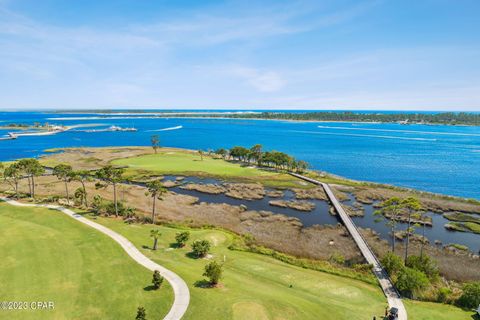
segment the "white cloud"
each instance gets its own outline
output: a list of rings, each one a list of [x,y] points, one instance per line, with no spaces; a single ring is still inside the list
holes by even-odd
[[[242,67],[234,67],[231,71],[232,74],[240,77],[246,81],[250,85],[260,92],[274,92],[279,90],[283,88],[286,82],[277,72],[271,71],[262,71],[254,68]]]

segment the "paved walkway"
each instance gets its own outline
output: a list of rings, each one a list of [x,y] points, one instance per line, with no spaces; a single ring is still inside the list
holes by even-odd
[[[407,320],[407,313],[400,296],[381,264],[357,228],[350,216],[346,213],[338,200],[335,196],[328,184],[298,174],[290,173],[294,176],[309,182],[322,186],[335,209],[339,215],[345,226],[353,238],[368,263],[373,265],[373,270],[387,299],[389,306],[398,308],[399,312],[399,320]]]
[[[174,302],[169,312],[165,317],[164,320],[180,320],[188,308],[190,298],[189,289],[185,282],[177,275],[173,272],[154,262],[145,256],[129,241],[124,237],[117,233],[76,213],[73,211],[63,207],[55,205],[25,204],[4,197],[0,197],[1,200],[13,205],[19,206],[42,207],[58,210],[78,221],[87,225],[105,234],[121,245],[125,252],[138,263],[151,271],[158,270],[165,279],[169,282],[173,289],[174,293]]]

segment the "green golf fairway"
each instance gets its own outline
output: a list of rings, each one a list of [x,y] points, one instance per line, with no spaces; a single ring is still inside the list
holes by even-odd
[[[370,319],[383,313],[387,302],[379,288],[359,281],[292,266],[269,257],[256,254],[229,250],[227,246],[231,243],[232,235],[223,231],[198,229],[190,230],[191,236],[185,248],[174,248],[175,234],[181,230],[169,227],[133,224],[129,225],[117,220],[99,217],[98,222],[125,236],[141,250],[148,257],[174,271],[190,286],[191,300],[185,319],[337,319]],[[189,257],[191,242],[197,239],[207,239],[214,244],[212,251],[213,258],[219,261],[225,260],[225,268],[224,277],[219,288],[202,288],[204,266],[210,261],[205,259],[196,259]],[[159,248],[156,252],[149,249],[152,243],[149,233],[152,228],[159,228],[162,234],[159,240]]]
[[[380,320],[387,304],[386,299],[379,288],[359,281],[330,274],[296,267],[279,261],[270,257],[252,253],[228,250],[233,236],[229,233],[218,230],[204,229],[189,229],[191,235],[186,247],[178,249],[174,246],[175,234],[183,229],[169,227],[133,224],[129,225],[117,220],[108,218],[100,218],[96,221],[123,235],[139,248],[148,257],[174,271],[185,280],[190,289],[191,301],[184,319],[232,319],[236,320],[265,319],[323,319],[327,320],[370,319],[375,315]],[[405,300],[410,320],[471,320],[474,312],[467,312],[450,305]],[[225,259],[223,279],[219,288],[202,288],[204,266],[211,260],[190,258],[188,254],[191,250],[190,244],[197,239],[208,239],[213,245],[212,254],[214,259],[221,262]],[[153,228],[159,228],[162,234],[159,240],[159,249],[155,252],[147,248],[153,244],[148,232]]]
[[[301,186],[298,179],[291,177],[290,175],[263,170],[252,167],[245,166],[220,159],[215,159],[205,155],[202,160],[198,154],[187,151],[171,151],[165,152],[161,151],[157,154],[152,154],[122,159],[113,160],[111,164],[122,166],[128,166],[127,175],[134,175],[139,173],[150,172],[158,174],[193,175],[202,176],[211,176],[220,178],[233,179],[255,182],[261,182],[268,185],[281,187],[296,186]]]
[[[150,319],[161,319],[168,311],[173,301],[173,291],[166,281],[161,289],[157,291],[143,290],[151,285],[152,273],[136,263],[110,238],[80,223],[58,211],[41,208],[21,207],[0,203],[0,251],[2,255],[0,266],[0,301],[17,301],[21,302],[44,301],[53,301],[54,310],[0,310],[0,319],[135,319],[137,306],[144,306]]]

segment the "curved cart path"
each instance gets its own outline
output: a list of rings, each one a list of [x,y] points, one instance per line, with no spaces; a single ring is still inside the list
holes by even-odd
[[[373,272],[377,278],[382,289],[387,299],[389,306],[399,309],[398,320],[407,320],[407,312],[401,299],[401,297],[378,259],[359,231],[351,218],[344,210],[337,198],[336,198],[329,185],[320,181],[294,173],[289,173],[292,175],[299,178],[317,185],[321,185],[324,189],[327,195],[342,221],[354,240],[365,258],[369,264],[373,265]]]
[[[0,197],[0,200],[4,201],[12,205],[19,206],[41,207],[58,210],[78,221],[91,227],[105,234],[121,245],[124,251],[138,263],[151,271],[158,270],[165,279],[169,282],[173,289],[174,293],[174,302],[168,314],[165,316],[164,320],[177,320],[182,318],[188,307],[190,299],[189,289],[183,279],[173,272],[154,262],[145,256],[129,241],[124,237],[108,228],[107,228],[80,215],[69,209],[55,205],[27,204],[18,202],[4,197]]]

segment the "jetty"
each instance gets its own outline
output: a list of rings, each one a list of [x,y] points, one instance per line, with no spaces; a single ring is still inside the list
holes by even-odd
[[[368,263],[373,265],[373,272],[377,278],[390,307],[398,309],[398,320],[407,320],[407,313],[399,293],[385,270],[369,245],[361,234],[351,218],[345,211],[328,184],[319,181],[296,173],[289,173],[293,176],[311,183],[322,186],[326,193],[331,203],[334,207],[338,215],[350,234]]]
[[[118,132],[116,131],[125,132],[133,132],[137,131],[137,129],[133,127],[128,127],[124,128],[117,126],[111,126],[105,129],[95,129],[85,130],[85,132],[90,132],[88,133],[97,132]]]

